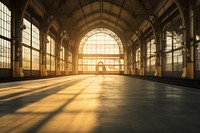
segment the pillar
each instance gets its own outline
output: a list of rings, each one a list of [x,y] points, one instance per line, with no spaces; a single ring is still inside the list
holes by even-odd
[[[23,22],[22,18],[24,17],[22,17],[23,11],[23,6],[20,6],[18,2],[15,1],[13,4],[13,7],[14,9],[12,13],[12,20],[13,32],[12,36],[13,40],[12,44],[13,48],[13,58],[12,62],[13,66],[12,72],[13,70],[13,77],[17,78],[22,77],[24,77],[22,62],[22,38]]]

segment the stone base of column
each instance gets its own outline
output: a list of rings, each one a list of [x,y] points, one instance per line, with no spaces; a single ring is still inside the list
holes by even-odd
[[[65,75],[69,75],[68,68],[69,67],[65,67]]]
[[[161,66],[157,66],[156,73],[155,71],[155,76],[160,77],[162,76],[162,70]]]
[[[194,63],[192,62],[191,62],[187,63],[187,65],[186,72],[187,70],[186,74],[186,77],[189,79],[194,79]]]
[[[131,72],[131,75],[136,75],[136,69],[134,67]]]
[[[56,67],[56,76],[60,76],[61,75],[60,68],[61,67]]]
[[[23,69],[24,68],[20,67],[20,62],[18,61],[14,61],[13,64],[14,68],[13,66],[13,77],[16,78],[20,77],[24,77]]]
[[[140,75],[143,76],[144,76],[144,68],[141,68],[140,71]]]
[[[45,67],[45,65],[41,65],[41,70],[40,68],[41,72],[41,76],[48,76],[47,71]]]

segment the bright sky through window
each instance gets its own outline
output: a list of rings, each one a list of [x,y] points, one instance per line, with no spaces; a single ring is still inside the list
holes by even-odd
[[[123,57],[123,47],[121,42],[117,35],[113,32],[109,30],[105,29],[96,29],[85,35],[85,36],[80,43],[79,50],[79,71],[86,72],[95,72],[96,70],[97,64],[100,62],[102,62],[105,67],[107,72],[110,73],[118,73],[121,71],[123,71],[123,66],[124,62]]]

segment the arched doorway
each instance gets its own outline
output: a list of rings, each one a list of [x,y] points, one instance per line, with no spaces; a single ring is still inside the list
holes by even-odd
[[[96,66],[96,74],[105,74],[106,72],[106,68],[103,62],[102,61],[98,62],[98,64]]]

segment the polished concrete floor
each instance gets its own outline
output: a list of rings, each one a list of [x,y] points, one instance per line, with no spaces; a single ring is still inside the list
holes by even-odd
[[[200,90],[196,89],[171,85],[138,79],[124,76],[108,75],[77,75],[75,76],[71,76],[47,79],[14,82],[8,83],[0,83],[0,133],[33,133],[37,132],[42,133],[200,133]]]

